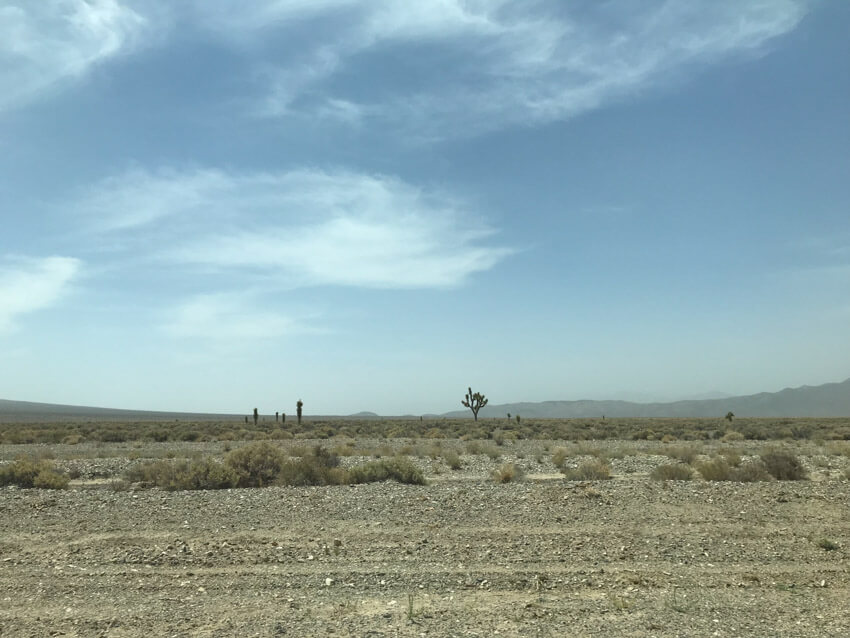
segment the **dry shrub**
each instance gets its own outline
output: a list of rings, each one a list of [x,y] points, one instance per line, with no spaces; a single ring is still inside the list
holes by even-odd
[[[663,464],[658,466],[650,473],[650,477],[655,480],[692,480],[693,469],[689,464],[675,463],[672,464]]]
[[[124,481],[131,483],[141,483],[155,486],[168,491],[183,490],[202,490],[225,489],[234,487],[238,484],[239,476],[236,470],[229,466],[210,458],[200,458],[190,461],[185,459],[173,462],[163,460],[145,463],[130,469],[124,474]]]
[[[771,476],[762,462],[757,459],[742,463],[739,467],[734,468],[734,480],[740,482],[754,482],[767,481],[771,480]]]
[[[729,465],[733,467],[737,467],[741,465],[742,459],[740,453],[736,450],[732,448],[724,448],[719,451],[719,455],[725,459]]]
[[[772,450],[765,453],[761,454],[760,458],[766,469],[769,474],[778,480],[803,480],[807,478],[807,473],[799,458],[790,453],[778,450]]]
[[[610,479],[610,466],[597,458],[596,460],[586,462],[575,468],[567,468],[561,469],[565,476],[566,480],[578,481],[583,480],[601,480]]]
[[[576,446],[576,455],[581,456],[592,456],[598,459],[604,459],[606,456],[605,451],[601,447],[581,442]]]
[[[683,462],[684,463],[689,464],[693,463],[700,451],[694,446],[679,445],[677,446],[672,446],[664,450],[664,454],[669,457]]]
[[[817,545],[822,549],[829,551],[834,551],[840,549],[840,545],[837,543],[829,539],[823,538],[818,541]]]
[[[835,456],[843,456],[850,457],[850,443],[845,442],[841,441],[832,441],[825,446],[829,454]]]
[[[568,448],[563,447],[557,447],[552,453],[552,461],[556,468],[562,469],[566,460],[570,456]]]
[[[462,462],[460,456],[456,451],[452,450],[447,450],[443,452],[443,459],[450,469],[454,470],[458,470],[462,468]]]
[[[741,441],[745,439],[744,435],[737,431],[732,430],[728,430],[724,435],[721,440],[724,442],[732,442]]]
[[[733,467],[722,457],[717,457],[708,461],[701,463],[696,467],[705,480],[712,481],[724,481],[749,482],[770,480],[770,476],[761,461],[756,460],[743,463],[738,467]]]
[[[733,480],[734,468],[727,462],[725,458],[719,457],[700,463],[697,467],[699,472],[705,480],[712,481],[729,481]]]
[[[505,463],[491,473],[491,478],[498,483],[507,483],[519,481],[524,477],[524,472],[522,468],[512,463]]]
[[[226,464],[238,473],[238,487],[262,487],[272,484],[277,478],[286,462],[286,456],[281,449],[267,442],[257,442],[231,452],[227,455]]]
[[[66,489],[70,478],[57,470],[51,461],[44,459],[35,459],[31,457],[20,457],[12,463],[0,468],[0,486],[13,485],[23,488],[52,489]]]
[[[334,485],[346,483],[345,469],[339,468],[339,457],[320,446],[316,446],[310,453],[306,454],[295,460],[290,460],[283,462],[273,479],[276,484],[292,486],[325,485]]]
[[[426,481],[423,472],[408,458],[398,457],[371,462],[352,468],[343,474],[343,481],[347,484],[353,484],[377,482],[388,480],[394,480],[402,484],[425,485]]]
[[[485,455],[489,457],[494,461],[500,459],[501,453],[497,447],[492,444],[479,441],[471,441],[467,443],[466,450],[468,454],[475,455]]]

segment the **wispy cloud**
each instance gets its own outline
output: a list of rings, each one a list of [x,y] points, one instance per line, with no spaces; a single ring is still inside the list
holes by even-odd
[[[171,312],[169,318],[163,325],[164,330],[172,336],[210,340],[232,341],[247,339],[264,339],[275,338],[303,331],[302,327],[291,318],[270,310],[263,310],[255,295],[243,293],[196,295],[180,304]]]
[[[443,193],[422,190],[395,178],[343,171],[304,170],[276,173],[237,174],[216,169],[166,170],[153,173],[135,170],[106,180],[88,191],[74,206],[88,221],[92,231],[174,264],[220,273],[237,274],[281,287],[332,285],[386,288],[426,288],[459,286],[473,274],[490,269],[513,251],[487,242],[495,232],[462,202]]]
[[[235,12],[230,4],[202,2],[203,12],[198,19],[228,38],[251,43],[279,40],[286,33],[298,34],[298,47],[262,60],[268,91],[259,109],[265,115],[309,114],[358,122],[364,117],[387,121],[429,137],[474,133],[508,126],[537,124],[570,118],[732,55],[761,50],[767,42],[794,29],[807,13],[808,0],[717,0],[709,3],[665,0],[637,3],[626,1],[569,4],[554,0],[530,3],[523,0],[423,0],[407,3],[385,0],[324,0],[316,2],[253,0]],[[401,69],[372,83],[373,89],[355,80],[365,66],[385,59]]]
[[[141,15],[117,0],[46,0],[15,2],[0,0],[0,110],[23,104],[52,89],[63,82],[83,77],[91,67],[132,49],[139,43],[141,34],[148,28],[148,21]]]
[[[74,258],[54,256],[40,259],[11,259],[0,263],[0,334],[11,332],[17,327],[18,320],[23,316],[52,306],[59,300],[80,270],[81,262]]]

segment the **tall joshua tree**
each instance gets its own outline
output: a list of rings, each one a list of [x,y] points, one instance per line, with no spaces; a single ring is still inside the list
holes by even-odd
[[[297,402],[296,406],[297,410],[297,421],[299,425],[301,424],[302,416],[303,401],[300,398]]]
[[[473,393],[471,387],[468,388],[468,393],[462,401],[462,405],[472,410],[475,422],[476,421],[479,410],[487,404],[488,400],[482,393],[478,392]]]

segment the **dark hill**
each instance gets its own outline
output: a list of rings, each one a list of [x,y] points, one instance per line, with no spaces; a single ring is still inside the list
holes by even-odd
[[[723,416],[729,411],[741,417],[850,417],[850,378],[842,382],[796,388],[787,388],[778,392],[705,400],[693,400],[664,403],[639,403],[620,401],[595,401],[591,400],[512,403],[485,406],[479,413],[480,417],[502,417],[508,413],[530,418],[597,418],[603,415],[614,418],[631,417],[714,417]],[[471,417],[470,410],[457,410],[442,415],[449,417]]]

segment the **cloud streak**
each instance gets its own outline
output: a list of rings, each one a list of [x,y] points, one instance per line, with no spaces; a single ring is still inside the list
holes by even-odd
[[[490,269],[514,251],[508,247],[491,245],[488,241],[496,232],[469,210],[469,206],[443,193],[422,190],[392,177],[343,171],[298,170],[289,172],[238,174],[215,169],[161,170],[157,172],[133,171],[108,179],[88,190],[74,206],[93,232],[137,252],[147,252],[168,263],[212,273],[236,274],[247,281],[262,280],[264,284],[287,288],[329,285],[394,289],[454,287],[462,284],[471,276]]]
[[[662,0],[638,3],[623,1],[571,5],[553,0],[530,3],[520,0],[422,0],[413,4],[387,0],[323,0],[310,3],[274,0],[253,0],[235,18],[229,5],[204,3],[200,21],[230,40],[268,42],[288,34],[316,33],[315,37],[300,39],[298,49],[264,59],[264,73],[269,89],[258,110],[268,116],[302,115],[353,123],[368,118],[384,121],[431,138],[474,134],[508,126],[533,125],[568,119],[731,56],[761,50],[770,40],[792,31],[807,14],[806,0],[718,0],[712,3]],[[427,60],[433,57],[433,64],[412,64],[373,92],[351,80],[371,64],[394,64],[398,60]]]
[[[55,305],[67,290],[68,286],[78,274],[82,263],[74,258],[54,256],[40,259],[22,259],[10,260],[0,266],[0,335],[14,331],[21,317]]]
[[[148,26],[148,22],[143,16],[116,0],[40,0],[36,2],[12,2],[0,0],[0,111],[27,103],[63,83],[83,76],[94,66],[133,49]]]
[[[251,294],[213,294],[193,296],[174,308],[170,318],[163,326],[165,332],[175,337],[229,341],[265,339],[272,339],[303,331],[292,318],[271,311],[259,309],[257,301]]]

